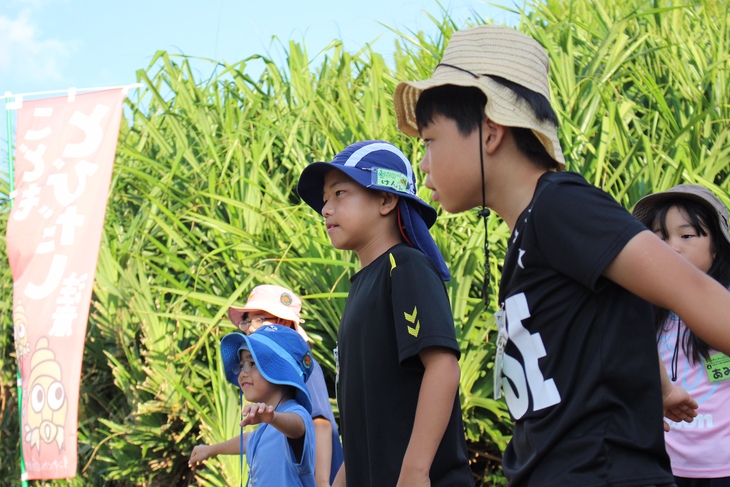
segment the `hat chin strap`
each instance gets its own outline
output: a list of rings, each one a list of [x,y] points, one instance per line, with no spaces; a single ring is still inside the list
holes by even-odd
[[[404,227],[402,218],[400,208],[398,208],[397,213],[398,226],[400,233],[406,244],[410,246],[410,247],[414,247],[413,243],[411,242],[406,233],[404,230]]]
[[[482,205],[482,209],[478,211],[478,215],[483,218],[484,226],[484,253],[485,257],[484,266],[484,279],[482,287],[482,293],[485,306],[488,307],[489,301],[489,290],[491,277],[489,263],[488,230],[487,219],[491,212],[486,206],[485,191],[485,176],[484,163],[483,142],[482,121],[479,124],[479,149],[480,159],[481,181]]]

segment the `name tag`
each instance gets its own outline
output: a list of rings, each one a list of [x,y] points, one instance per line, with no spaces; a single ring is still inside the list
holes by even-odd
[[[721,353],[717,353],[705,361],[706,368],[710,382],[719,382],[725,380],[730,379],[730,357]]]
[[[495,400],[499,400],[502,396],[502,377],[504,353],[504,348],[508,340],[505,318],[505,310],[502,308],[495,313],[495,317],[498,329],[498,334],[496,344],[496,349],[493,373],[493,396]]]

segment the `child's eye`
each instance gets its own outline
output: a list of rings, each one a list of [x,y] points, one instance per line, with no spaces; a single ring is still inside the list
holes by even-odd
[[[342,190],[339,190],[335,191],[335,196],[340,196],[346,191]]]
[[[256,365],[254,361],[253,360],[249,361],[245,360],[240,362],[238,368],[234,369],[234,373],[239,374],[242,372],[246,372],[246,373],[250,372],[255,365]]]

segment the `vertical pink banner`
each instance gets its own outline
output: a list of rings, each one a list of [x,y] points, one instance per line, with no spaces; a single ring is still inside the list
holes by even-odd
[[[13,316],[15,331],[15,344],[22,383],[22,447],[29,480],[75,477],[77,468],[77,418],[81,367],[91,295],[118,136],[125,90],[121,88],[81,95],[25,101],[17,114],[14,202],[7,226],[7,250],[14,283]]]

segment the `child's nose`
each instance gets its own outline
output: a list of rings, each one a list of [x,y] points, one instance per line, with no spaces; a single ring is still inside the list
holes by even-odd
[[[427,151],[426,153],[419,164],[419,168],[425,173],[429,173],[430,169],[430,163]]]
[[[669,238],[668,243],[672,249],[676,252],[681,254],[681,247],[680,242],[681,244],[681,239],[675,238]]]

